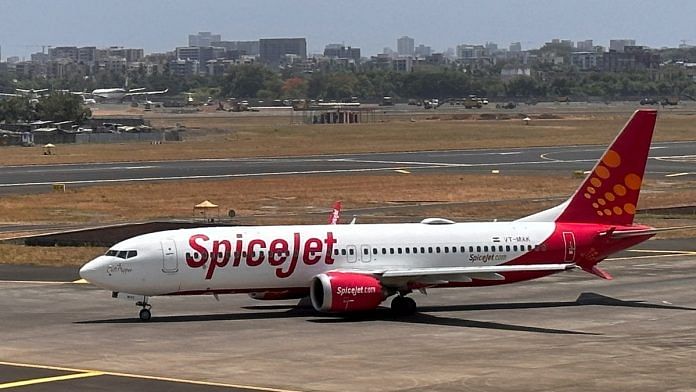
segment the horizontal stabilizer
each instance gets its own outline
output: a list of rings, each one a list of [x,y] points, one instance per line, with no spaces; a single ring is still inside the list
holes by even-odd
[[[613,280],[613,277],[605,270],[596,265],[595,265],[590,268],[582,268],[583,270],[600,278],[606,280]]]
[[[627,238],[640,236],[653,235],[657,234],[661,232],[694,229],[696,229],[696,226],[679,226],[681,227],[659,228],[650,228],[631,230],[623,230],[619,231],[615,230],[610,230],[601,234],[602,235],[608,235],[612,238],[620,239],[621,238]]]

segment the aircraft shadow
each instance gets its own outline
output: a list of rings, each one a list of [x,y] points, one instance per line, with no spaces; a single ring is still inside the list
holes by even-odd
[[[490,329],[551,334],[596,335],[600,334],[579,331],[545,328],[512,324],[437,316],[429,313],[448,312],[460,312],[484,310],[535,309],[586,306],[612,306],[657,309],[686,310],[696,310],[692,308],[669,305],[652,304],[637,300],[622,300],[594,293],[583,293],[574,301],[528,302],[433,306],[423,306],[418,308],[418,313],[405,317],[394,316],[388,308],[381,307],[372,312],[343,315],[328,315],[319,313],[310,307],[298,307],[294,305],[258,305],[242,307],[255,312],[196,315],[154,316],[148,323],[166,323],[276,319],[284,319],[296,317],[310,318],[320,316],[320,318],[306,320],[315,323],[348,323],[384,321],[457,327]],[[137,317],[127,318],[78,321],[75,324],[144,324]]]

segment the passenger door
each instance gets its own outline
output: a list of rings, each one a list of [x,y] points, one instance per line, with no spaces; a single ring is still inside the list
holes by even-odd
[[[163,256],[163,266],[162,271],[166,273],[174,273],[178,271],[178,265],[176,245],[174,240],[169,239],[161,241],[162,252]]]

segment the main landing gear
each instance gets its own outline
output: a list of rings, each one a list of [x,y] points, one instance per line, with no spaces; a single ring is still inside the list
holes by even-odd
[[[139,313],[139,317],[141,321],[146,322],[150,320],[151,318],[151,312],[150,310],[151,306],[147,301],[148,297],[144,297],[142,302],[140,301],[136,302],[136,306],[141,306],[142,308]]]
[[[391,305],[391,309],[394,314],[398,316],[406,316],[414,314],[416,311],[417,306],[415,301],[412,298],[403,296],[404,295],[399,294],[392,300]]]

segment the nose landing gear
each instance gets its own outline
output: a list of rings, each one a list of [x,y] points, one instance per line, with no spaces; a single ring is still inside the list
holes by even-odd
[[[147,297],[143,297],[143,301],[140,301],[136,302],[136,306],[141,306],[142,308],[139,313],[139,317],[141,321],[146,322],[150,320],[151,318],[151,312],[150,310],[151,306],[147,301]]]

